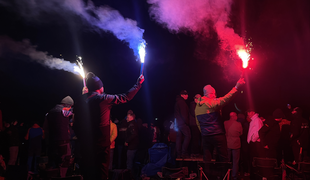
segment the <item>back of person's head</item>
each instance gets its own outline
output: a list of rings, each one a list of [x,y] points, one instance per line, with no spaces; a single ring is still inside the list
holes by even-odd
[[[97,77],[94,73],[90,72],[86,75],[86,85],[89,91],[95,91],[101,89],[103,86],[103,84],[99,77]]]
[[[70,96],[66,96],[66,97],[62,99],[60,103],[64,105],[65,106],[73,106],[74,105],[74,101],[73,100]]]

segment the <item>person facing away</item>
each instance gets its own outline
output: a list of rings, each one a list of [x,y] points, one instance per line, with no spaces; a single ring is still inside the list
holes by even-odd
[[[110,151],[110,111],[113,105],[116,105],[128,102],[134,97],[141,87],[145,77],[141,74],[134,86],[128,91],[126,93],[114,95],[105,93],[102,81],[93,73],[91,72],[87,74],[86,83],[86,87],[83,88],[82,96],[82,100],[78,102],[80,104],[75,108],[76,112],[75,120],[76,118],[76,133],[78,138],[81,142],[82,152],[85,158],[83,164],[84,169],[83,171],[85,180],[99,179],[104,180],[108,179],[108,170]]]
[[[33,171],[31,172],[37,173],[37,168],[39,164],[39,158],[41,154],[42,144],[42,139],[44,139],[44,130],[39,126],[37,122],[35,122],[28,130],[26,136],[25,135],[25,140],[28,140],[28,162],[27,160],[28,171]],[[34,163],[31,162],[33,162],[34,159]],[[33,166],[31,165],[33,164]]]
[[[228,154],[228,158],[230,162],[231,160],[231,155],[232,157],[232,176],[234,180],[236,180],[237,179],[239,166],[240,152],[241,145],[240,136],[242,135],[243,131],[241,123],[237,121],[238,118],[236,113],[235,112],[231,112],[230,114],[230,118],[229,120],[224,122],[225,129],[226,133],[227,142]]]
[[[224,96],[216,99],[216,92],[214,88],[210,85],[206,85],[203,89],[204,92],[204,96],[198,99],[198,102],[195,109],[196,120],[202,135],[202,143],[204,154],[203,161],[207,162],[211,161],[212,156],[210,155],[214,147],[219,156],[219,160],[222,162],[228,162],[227,151],[227,143],[225,133],[224,124],[222,120],[220,120],[220,109],[224,106],[231,100],[238,90],[245,82],[243,78],[240,78],[233,89],[228,93]]]
[[[177,135],[176,143],[177,157],[180,158],[185,158],[189,156],[188,151],[189,144],[191,139],[191,134],[189,126],[189,109],[187,103],[186,105],[186,101],[188,98],[188,94],[186,90],[182,90],[178,96],[177,94],[174,112],[174,115],[176,120],[176,124],[175,124],[178,130]]]

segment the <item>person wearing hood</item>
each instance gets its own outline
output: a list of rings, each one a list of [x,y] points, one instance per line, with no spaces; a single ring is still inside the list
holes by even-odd
[[[75,131],[81,143],[81,149],[84,156],[82,164],[83,168],[84,179],[87,180],[99,179],[104,180],[108,179],[108,172],[110,149],[110,116],[111,108],[115,105],[126,103],[132,99],[140,89],[144,80],[144,76],[141,74],[134,86],[125,93],[121,94],[108,94],[104,92],[104,87],[102,81],[93,72],[89,72],[86,77],[86,87],[83,88],[81,99],[77,103],[75,110]]]
[[[65,157],[71,155],[70,141],[69,124],[70,120],[73,116],[72,107],[74,105],[74,101],[73,100],[70,96],[66,96],[66,97],[62,99],[60,103],[50,110],[46,116],[46,121],[48,129],[49,135],[49,143],[50,157],[49,162],[51,166],[55,168],[57,167],[64,162]],[[64,176],[67,172],[62,172],[64,173],[60,176]]]
[[[187,104],[186,105],[186,101],[188,98],[188,94],[186,90],[182,90],[178,96],[177,95],[176,100],[174,112],[174,116],[176,120],[176,126],[178,130],[177,133],[176,146],[177,154],[177,158],[185,158],[189,157],[188,151],[189,145],[191,138],[191,134],[189,126],[189,108]]]
[[[220,162],[228,162],[227,147],[227,142],[225,133],[224,122],[220,118],[220,112],[221,108],[227,104],[234,96],[237,92],[241,85],[243,85],[245,82],[243,78],[240,78],[237,83],[235,87],[223,97],[217,98],[215,89],[210,85],[206,85],[203,89],[204,93],[203,97],[199,98],[195,110],[197,124],[201,132],[202,138],[202,143],[204,154],[202,159],[206,162],[211,162],[211,153],[214,147],[218,153]]]
[[[293,166],[294,165],[304,160],[308,157],[309,143],[309,137],[310,133],[309,128],[309,121],[306,119],[302,117],[302,109],[298,107],[297,107],[293,109],[292,114],[293,119],[291,123],[291,134],[290,136],[294,158]],[[300,149],[302,152],[301,157],[300,154]]]

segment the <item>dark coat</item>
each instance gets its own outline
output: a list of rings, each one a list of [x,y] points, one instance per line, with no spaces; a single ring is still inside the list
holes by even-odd
[[[139,138],[138,133],[139,135],[138,125],[136,121],[135,120],[131,120],[133,121],[128,122],[128,125],[126,133],[127,134],[126,143],[128,143],[128,150],[134,150],[138,149],[139,142]]]
[[[176,119],[176,124],[179,128],[180,127],[184,125],[189,125],[189,110],[188,105],[187,105],[185,100],[179,94],[176,99],[174,114]]]

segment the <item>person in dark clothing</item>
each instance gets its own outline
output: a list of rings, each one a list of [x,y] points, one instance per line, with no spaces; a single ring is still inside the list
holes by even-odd
[[[20,143],[18,128],[17,124],[19,123],[16,120],[12,122],[10,127],[8,128],[7,132],[9,136],[9,151],[10,157],[8,163],[8,165],[15,165],[17,161],[18,154]]]
[[[259,131],[259,135],[263,149],[264,147],[263,157],[272,158],[277,158],[277,149],[279,145],[280,136],[281,136],[279,123],[282,119],[284,116],[284,115],[281,109],[276,109],[271,117],[268,117]]]
[[[125,144],[126,147],[127,145],[127,169],[129,169],[134,175],[133,171],[133,168],[135,155],[137,151],[139,144],[139,138],[138,134],[139,134],[137,121],[136,123],[135,119],[135,115],[132,111],[128,114],[127,115],[127,119],[128,125],[126,133],[127,134]]]
[[[83,89],[83,93],[81,101],[79,101],[75,109],[75,121],[77,138],[80,140],[83,153],[84,176],[85,180],[101,179],[104,180],[108,179],[108,170],[110,150],[110,111],[113,105],[125,103],[131,100],[139,90],[144,80],[144,76],[142,75],[138,78],[137,82],[127,93],[115,95],[108,94],[104,92],[103,83],[95,74],[91,72],[87,74],[86,85]]]
[[[188,94],[186,90],[182,90],[178,96],[177,96],[175,105],[174,114],[176,121],[176,125],[178,130],[177,135],[176,145],[177,153],[178,158],[185,158],[189,156],[188,151],[189,144],[191,139],[191,134],[189,126],[189,109],[187,103],[186,105],[186,101],[188,98]]]
[[[245,176],[249,176],[250,174],[249,175],[251,165],[250,156],[250,147],[247,141],[247,137],[249,129],[249,122],[252,121],[248,118],[247,117],[246,119],[244,114],[238,114],[238,118],[237,121],[241,123],[243,131],[242,135],[240,137],[241,142],[240,167],[240,171],[244,173],[243,175]]]
[[[42,144],[42,140],[44,137],[44,132],[42,128],[36,123],[34,123],[31,128],[29,128],[27,133],[25,137],[25,140],[28,140],[28,159],[27,163],[28,167],[28,171],[33,171],[31,172],[37,173],[37,168],[39,164],[39,158],[41,154]],[[34,160],[34,166],[32,166],[33,158]]]
[[[125,142],[127,134],[127,126],[128,126],[127,122],[126,118],[121,121],[118,125],[117,130],[118,128],[118,135],[116,139],[117,158],[118,164],[117,162],[117,167],[120,169],[125,169],[126,167],[126,158],[127,150],[125,146]]]
[[[60,166],[64,161],[67,156],[71,156],[70,139],[69,123],[72,116],[73,116],[72,109],[73,104],[74,106],[74,102],[73,100],[70,96],[66,96],[66,97],[62,99],[60,103],[56,105],[53,109],[50,110],[46,116],[46,123],[48,128],[49,136],[49,162],[51,166],[51,167],[55,168],[60,167]],[[61,172],[61,176],[63,177],[67,174],[65,169]]]
[[[191,158],[196,158],[200,156],[201,154],[201,134],[197,125],[196,120],[195,111],[196,105],[198,101],[198,97],[199,99],[201,96],[200,94],[196,94],[194,97],[194,102],[193,100],[190,104],[190,124],[189,122],[191,133],[191,139],[190,146]]]
[[[291,140],[292,148],[294,156],[294,160],[293,165],[304,160],[308,158],[309,144],[309,137],[310,133],[309,128],[309,121],[306,119],[302,117],[302,109],[298,107],[297,107],[292,110],[293,119],[291,123],[291,137],[290,135]],[[302,150],[302,153],[300,157],[300,154],[300,150]]]

